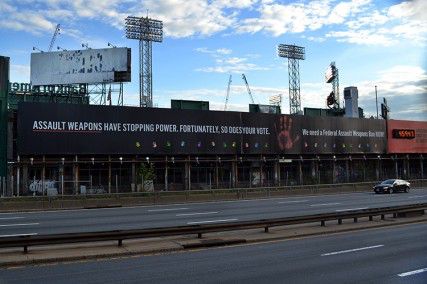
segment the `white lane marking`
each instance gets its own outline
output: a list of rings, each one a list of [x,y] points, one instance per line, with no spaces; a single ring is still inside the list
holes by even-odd
[[[238,200],[211,201],[203,202],[196,202],[190,204],[192,205],[216,204],[231,203],[237,203],[267,201],[284,200],[292,198],[321,198],[327,196],[336,196],[359,195],[366,195],[366,192],[351,192],[349,193],[329,193],[322,195],[301,195],[293,197],[263,198],[256,199]],[[114,210],[133,209],[150,208],[154,206],[150,205],[137,205],[139,206],[119,207],[104,208],[84,209],[66,209],[44,210],[27,211],[13,212],[6,212],[0,213],[0,215],[22,214],[34,214],[55,213],[53,214],[73,212],[86,211],[94,212],[96,210]],[[155,205],[158,207],[176,205],[174,206],[184,205],[188,206],[188,203],[173,203],[175,204]]]
[[[28,233],[26,234],[16,234],[4,235],[0,235],[0,237],[10,237],[25,236],[38,235],[38,233]]]
[[[169,208],[165,209],[156,209],[146,210],[149,212],[156,212],[171,211],[187,210],[190,208]]]
[[[216,220],[202,221],[191,222],[187,222],[188,225],[197,224],[211,223],[228,222],[232,221],[236,221],[239,219],[224,219],[220,220]]]
[[[408,199],[420,198],[424,198],[427,197],[427,196],[417,195],[413,196],[408,197]]]
[[[403,273],[397,274],[399,275],[397,276],[404,277],[412,275],[421,273],[426,272],[427,272],[427,268],[424,268],[416,270]]]
[[[336,202],[334,203],[328,203],[318,204],[314,204],[310,205],[311,207],[322,206],[323,206],[338,205],[342,203],[338,203]]]
[[[0,218],[0,220],[8,220],[21,219],[25,217],[3,217],[5,218]]]
[[[337,212],[349,211],[354,210],[361,210],[368,209],[368,207],[359,207],[361,208],[356,208],[342,209],[334,210]]]
[[[278,204],[287,204],[298,203],[302,203],[310,201],[308,200],[296,200],[294,201],[288,201],[278,202]]]
[[[358,251],[371,249],[376,248],[382,247],[385,245],[377,245],[373,246],[359,248],[346,250],[333,252],[321,254],[321,256],[327,256],[341,254],[345,253],[354,252]]]
[[[220,212],[199,212],[197,213],[190,213],[178,214],[176,215],[177,217],[182,216],[187,216],[202,215],[213,214],[217,214]]]
[[[4,224],[0,225],[0,227],[5,227],[20,226],[28,226],[35,225],[39,225],[39,223],[24,223],[20,224]]]

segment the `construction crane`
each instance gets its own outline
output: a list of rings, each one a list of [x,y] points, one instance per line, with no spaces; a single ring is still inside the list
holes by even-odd
[[[229,78],[227,90],[226,97],[226,99],[224,107],[224,111],[227,110],[228,100],[229,100],[230,88],[232,80],[232,75],[230,75]]]
[[[245,74],[242,74],[242,79],[244,80],[247,90],[248,93],[250,97],[252,105],[253,104],[255,104],[251,91],[249,87],[249,85],[246,78]]]
[[[55,31],[51,40],[48,51],[50,51],[48,52],[52,51],[53,46],[57,36],[60,32],[60,24],[57,24],[55,30]]]

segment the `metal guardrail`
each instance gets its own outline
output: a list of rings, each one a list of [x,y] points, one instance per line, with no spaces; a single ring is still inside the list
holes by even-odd
[[[320,222],[323,227],[326,221],[337,220],[340,225],[343,219],[353,219],[356,223],[358,218],[367,217],[372,221],[374,216],[380,215],[383,220],[387,214],[392,214],[395,218],[398,213],[419,212],[423,214],[427,208],[427,203],[417,204],[357,210],[345,212],[339,212],[280,218],[233,222],[228,223],[195,225],[155,228],[93,232],[41,235],[35,235],[8,237],[0,238],[0,248],[23,247],[25,253],[28,252],[28,247],[32,246],[75,243],[90,242],[113,241],[118,241],[118,246],[122,245],[123,240],[132,239],[172,236],[183,235],[196,235],[200,238],[207,233],[250,229],[263,228],[266,233],[271,227]]]

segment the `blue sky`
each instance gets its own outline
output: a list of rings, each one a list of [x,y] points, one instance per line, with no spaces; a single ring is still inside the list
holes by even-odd
[[[138,105],[138,41],[125,39],[123,27],[127,15],[146,16],[164,21],[164,39],[162,43],[153,43],[153,84],[154,104],[159,107],[170,107],[170,99],[210,100],[211,109],[224,109],[228,77],[232,75],[231,91],[228,106],[229,110],[248,111],[249,97],[240,74],[245,73],[257,104],[267,104],[271,96],[283,94],[282,113],[289,113],[287,61],[277,56],[276,48],[279,43],[294,44],[305,47],[306,59],[300,62],[301,88],[301,107],[325,107],[325,101],[332,85],[324,83],[324,72],[331,61],[335,61],[339,70],[340,92],[347,86],[357,86],[359,91],[359,106],[364,108],[366,116],[376,115],[374,85],[378,86],[378,99],[387,98],[391,111],[391,118],[427,121],[427,0],[406,1],[335,0],[301,1],[243,0],[145,0],[74,0],[1,0],[0,5],[0,55],[11,57],[11,82],[30,82],[30,56],[33,46],[47,50],[56,25],[61,24],[61,32],[54,45],[68,50],[81,49],[81,43],[88,43],[91,48],[106,48],[109,41],[117,46],[132,48],[132,82],[124,85],[124,105]]]

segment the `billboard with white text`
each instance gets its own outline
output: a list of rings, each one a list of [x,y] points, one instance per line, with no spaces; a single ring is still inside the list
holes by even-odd
[[[383,120],[344,118],[295,116],[270,114],[149,108],[60,104],[48,103],[25,103],[20,104],[18,108],[18,151],[21,155],[36,154],[187,154],[308,154],[351,153],[386,153],[386,126]]]

